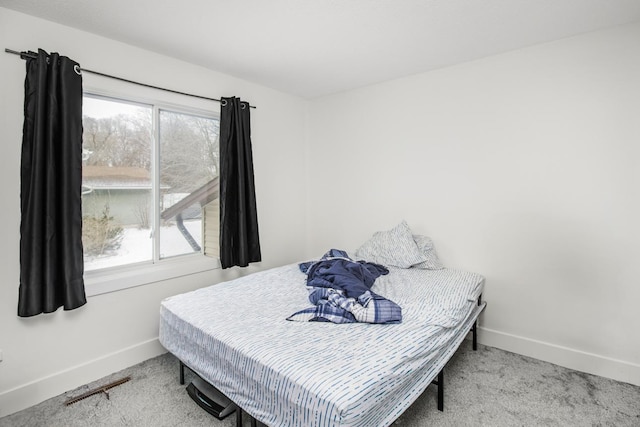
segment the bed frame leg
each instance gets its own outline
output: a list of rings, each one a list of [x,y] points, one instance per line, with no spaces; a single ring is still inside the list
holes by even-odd
[[[472,327],[472,348],[475,352],[477,349],[477,322],[478,324],[477,318]],[[477,305],[480,306],[482,302],[482,294],[480,294],[478,298]]]
[[[477,320],[476,320],[473,325],[472,330],[472,348],[475,352],[477,349]]]
[[[236,427],[242,427],[243,425],[243,414],[246,414],[249,418],[251,427],[256,427],[260,426],[261,427],[265,425],[257,421],[254,417],[247,413],[243,411],[240,407],[237,407],[236,412]]]
[[[179,369],[180,380],[180,384],[183,385],[185,384],[185,366],[183,362],[181,361],[179,361],[180,366]]]
[[[437,386],[437,404],[439,412],[444,410],[444,366],[438,374],[437,379],[433,380],[432,383]]]
[[[440,372],[439,371],[438,378],[438,383],[437,381],[438,387],[438,410],[442,412],[443,412],[444,408],[444,366]]]

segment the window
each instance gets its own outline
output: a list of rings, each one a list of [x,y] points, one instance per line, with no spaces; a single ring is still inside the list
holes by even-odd
[[[85,94],[83,101],[83,236],[85,271],[89,272],[134,265],[157,264],[163,260],[194,254],[218,256],[218,146],[219,120],[206,112],[135,103],[125,100]]]

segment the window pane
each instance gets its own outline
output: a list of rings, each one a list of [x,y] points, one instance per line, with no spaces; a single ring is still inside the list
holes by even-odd
[[[147,106],[131,104],[108,99],[85,96],[83,102],[83,184],[82,192],[84,257],[86,271],[152,260],[151,217],[152,189],[151,162],[152,109]]]
[[[160,162],[161,226],[159,231],[160,241],[160,257],[163,258],[196,252],[201,252],[203,243],[203,207],[218,200],[218,147],[219,121],[214,119],[161,110],[160,115]]]

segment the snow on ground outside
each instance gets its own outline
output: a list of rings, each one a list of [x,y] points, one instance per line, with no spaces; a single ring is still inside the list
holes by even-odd
[[[117,251],[96,257],[85,256],[85,271],[88,271],[127,264],[148,261],[152,259],[152,242],[150,229],[140,229],[136,227],[123,228],[123,236],[120,247]],[[178,255],[188,254],[194,252],[190,245],[175,225],[170,227],[160,227],[160,240],[161,258],[165,258]],[[202,245],[202,231],[201,220],[194,220],[192,221],[185,221],[184,225],[199,245]]]

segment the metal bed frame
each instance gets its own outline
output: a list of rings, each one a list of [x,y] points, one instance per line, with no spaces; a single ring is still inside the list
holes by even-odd
[[[436,379],[435,379],[430,383],[437,386],[437,407],[439,411],[444,412],[444,371],[445,367],[443,367],[438,374]],[[243,414],[247,415],[251,423],[251,427],[260,427],[265,425],[259,421],[236,405],[236,427],[243,427]],[[179,378],[181,386],[185,384],[185,368],[187,368],[196,375],[201,378],[197,372],[179,360]],[[467,333],[472,332],[472,347],[473,351],[477,351],[477,327],[478,319],[476,319]],[[482,306],[482,294],[480,294],[477,301],[478,306]],[[484,306],[478,315],[479,316],[486,307],[486,301]]]

